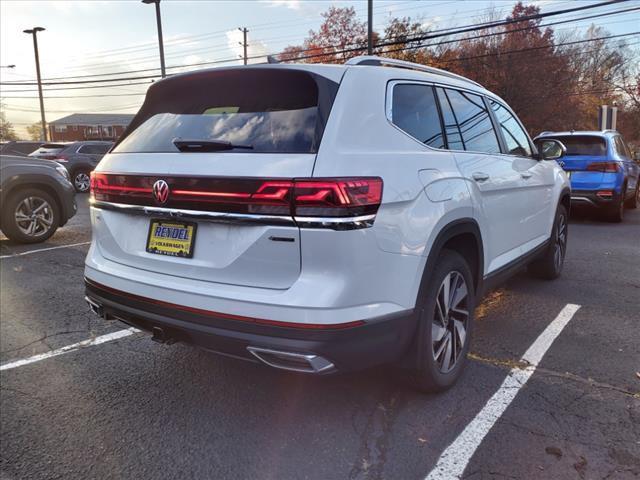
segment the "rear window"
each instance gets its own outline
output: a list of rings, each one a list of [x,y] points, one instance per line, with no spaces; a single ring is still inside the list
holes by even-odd
[[[36,150],[31,153],[30,156],[46,155],[55,154],[59,153],[67,147],[63,144],[45,144]]]
[[[566,155],[581,156],[602,156],[606,155],[606,143],[603,138],[592,136],[581,136],[567,136],[545,137],[557,139],[565,145],[567,149]]]
[[[223,150],[230,152],[271,153],[316,153],[338,85],[334,82],[303,71],[264,68],[266,69],[235,69],[205,72],[171,78],[160,83],[151,88],[142,108],[115,148],[112,153],[152,152],[179,152],[176,141],[222,142],[231,144],[230,148]]]

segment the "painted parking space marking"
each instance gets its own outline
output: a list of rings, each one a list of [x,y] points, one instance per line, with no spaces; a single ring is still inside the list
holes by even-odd
[[[461,478],[467,465],[484,438],[499,419],[535,371],[539,363],[552,344],[579,309],[581,305],[567,304],[558,315],[546,328],[524,354],[521,359],[529,365],[525,368],[513,368],[494,395],[490,398],[482,409],[455,440],[440,456],[435,466],[425,480],[439,480]]]
[[[87,245],[92,242],[88,241],[87,242],[83,242],[71,244],[62,245],[51,247],[39,249],[32,250],[18,253],[5,255],[0,256],[0,259],[4,259],[28,255],[36,253],[54,250],[79,246]]]
[[[0,365],[0,371],[8,370],[31,364],[57,356],[76,351],[85,348],[98,345],[123,338],[134,334],[141,331],[135,328],[128,328],[86,340],[57,349],[41,354],[36,355],[23,359],[10,362]]]

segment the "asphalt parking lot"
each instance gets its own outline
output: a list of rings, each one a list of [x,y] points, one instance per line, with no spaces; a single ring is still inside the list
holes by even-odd
[[[103,321],[89,312],[83,300],[83,261],[91,237],[86,196],[79,196],[80,213],[44,245],[18,246],[0,239],[1,290],[0,355],[1,479],[60,478],[70,479],[107,478],[411,479],[446,478],[462,460],[465,478],[628,479],[640,477],[640,269],[640,211],[629,211],[623,224],[604,223],[587,216],[574,216],[570,226],[568,254],[562,278],[553,282],[534,280],[524,272],[487,297],[478,309],[470,364],[457,386],[442,395],[422,395],[406,389],[387,368],[353,374],[319,378],[283,373],[179,345],[158,345],[144,334],[126,331],[124,324]],[[524,362],[540,337],[547,342],[537,370]],[[562,329],[549,328],[569,306],[574,306]],[[81,346],[65,352],[58,349],[81,342]]]

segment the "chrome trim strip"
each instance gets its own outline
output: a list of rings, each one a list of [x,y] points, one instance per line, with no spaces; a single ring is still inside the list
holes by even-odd
[[[220,212],[210,212],[157,207],[132,205],[100,201],[91,201],[91,206],[96,208],[123,212],[133,214],[154,216],[177,219],[189,219],[219,223],[248,224],[264,224],[282,226],[294,226],[295,223],[291,217],[272,215],[243,214]]]
[[[570,198],[572,202],[582,202],[590,204],[594,206],[597,206],[597,204],[593,201],[590,199],[585,197],[571,196]]]
[[[321,228],[337,230],[352,230],[372,227],[377,214],[363,215],[365,216],[339,218],[331,217],[294,217],[294,219],[300,228]]]
[[[139,215],[155,216],[167,218],[203,221],[215,223],[240,224],[254,224],[280,226],[298,226],[302,228],[317,228],[337,230],[351,230],[372,227],[376,214],[353,217],[293,217],[277,215],[245,214],[218,212],[211,212],[124,204],[91,200],[90,205],[95,208]]]

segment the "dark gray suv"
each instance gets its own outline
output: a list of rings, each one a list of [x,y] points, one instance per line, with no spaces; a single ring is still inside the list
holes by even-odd
[[[76,212],[75,192],[64,167],[53,161],[23,157],[0,155],[0,228],[9,239],[22,243],[35,243],[44,241],[53,235],[57,229],[65,224]]]
[[[80,141],[69,144],[57,154],[55,160],[65,166],[70,174],[71,180],[77,192],[83,193],[89,191],[90,183],[90,173],[97,165],[102,158],[109,150],[113,144],[112,142],[98,141]]]

